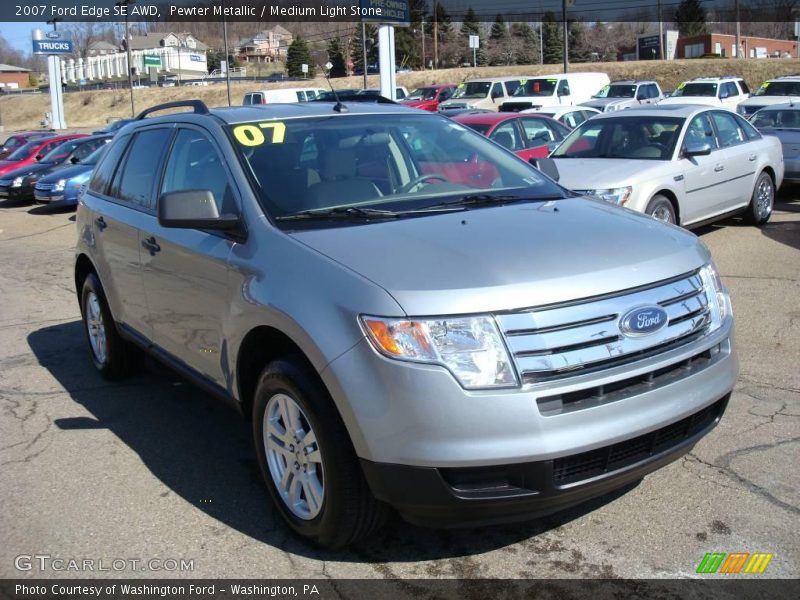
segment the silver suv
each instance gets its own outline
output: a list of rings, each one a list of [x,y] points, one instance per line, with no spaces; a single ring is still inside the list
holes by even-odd
[[[577,197],[485,137],[442,116],[394,105],[322,103],[214,109],[194,100],[153,107],[120,131],[99,163],[79,207],[75,280],[92,361],[103,376],[120,378],[136,366],[137,351],[145,349],[218,397],[234,400],[252,422],[255,453],[276,508],[295,531],[321,545],[341,547],[376,530],[391,506],[411,522],[429,525],[471,525],[526,519],[565,508],[630,483],[684,454],[719,422],[737,375],[730,302],[705,246],[692,234],[598,200]],[[157,110],[186,106],[192,111],[152,117]]]
[[[654,81],[621,80],[623,81],[614,81],[604,87],[588,101],[580,103],[579,105],[597,109],[602,112],[609,112],[657,103],[664,99],[663,93],[658,83]]]

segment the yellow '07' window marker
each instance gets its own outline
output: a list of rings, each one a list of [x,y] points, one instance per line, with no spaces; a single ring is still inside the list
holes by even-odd
[[[233,129],[234,136],[239,143],[245,146],[260,146],[267,142],[264,134],[264,130],[271,131],[270,143],[275,144],[280,144],[284,142],[286,128],[284,123],[278,122],[262,122],[264,123],[239,125]]]

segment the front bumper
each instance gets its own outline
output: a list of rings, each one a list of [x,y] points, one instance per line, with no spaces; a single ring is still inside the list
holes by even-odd
[[[729,401],[728,393],[713,404],[673,424],[630,440],[581,454],[558,459],[478,468],[448,468],[418,467],[370,462],[362,459],[362,468],[373,494],[379,499],[395,507],[407,521],[420,526],[479,526],[538,518],[582,503],[638,481],[643,477],[688,453],[696,443],[718,423]]]
[[[29,187],[12,187],[4,188],[0,187],[0,198],[4,198],[10,200],[29,200],[33,199],[33,189]]]
[[[65,198],[64,192],[54,192],[51,190],[46,191],[42,191],[38,189],[34,189],[34,201],[41,203],[47,203],[60,201]]]

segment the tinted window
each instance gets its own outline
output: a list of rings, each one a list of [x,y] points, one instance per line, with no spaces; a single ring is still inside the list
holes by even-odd
[[[738,90],[734,82],[727,82],[723,84],[720,96],[723,97],[734,97],[738,95]]]
[[[494,83],[492,87],[491,92],[491,97],[494,98],[502,97],[503,95],[503,91],[502,84],[498,83]]]
[[[112,186],[111,195],[125,201],[134,203],[146,207],[153,207],[153,188],[160,171],[161,157],[172,133],[170,129],[153,129],[140,132],[135,137],[127,153],[122,170],[114,179]]]
[[[771,128],[794,129],[800,129],[800,110],[792,109],[780,109],[776,110],[762,109],[755,114],[752,118],[752,125],[760,129]]]
[[[520,86],[520,81],[513,80],[511,81],[507,81],[504,83],[506,90],[507,95],[513,95]]]
[[[40,142],[38,141],[32,141],[34,142],[29,142],[18,148],[14,152],[8,156],[6,160],[13,161],[22,160],[30,157],[33,152],[38,146]]]
[[[81,161],[82,161],[94,153],[97,149],[106,144],[110,140],[106,139],[95,139],[79,145],[71,156]]]
[[[161,193],[189,190],[211,190],[220,214],[236,212],[235,202],[226,169],[213,143],[203,134],[194,130],[184,129],[178,132],[167,163]]]
[[[120,138],[115,139],[102,160],[95,169],[93,176],[89,185],[89,189],[101,195],[105,195],[116,170],[116,167],[127,146],[130,139],[130,135],[126,135]]]
[[[558,95],[570,95],[570,89],[567,80],[563,80],[559,83],[558,88]]]
[[[749,88],[744,80],[739,80],[738,82],[741,89],[742,93],[747,94],[751,93],[750,92]]]
[[[714,112],[712,116],[714,123],[716,127],[720,146],[724,148],[736,145],[744,142],[746,138],[742,129],[739,125],[734,115],[718,112]]]
[[[689,124],[684,141],[684,146],[690,143],[697,144],[702,144],[707,143],[711,145],[712,149],[717,147],[717,143],[712,126],[707,114],[699,114]]]

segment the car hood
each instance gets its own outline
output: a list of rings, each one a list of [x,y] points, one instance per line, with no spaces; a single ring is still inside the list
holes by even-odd
[[[629,185],[650,179],[652,171],[654,178],[656,171],[661,171],[668,161],[596,158],[592,159],[566,158],[554,158],[559,174],[559,184],[571,190],[604,189]],[[590,173],[591,177],[586,175]]]
[[[0,160],[0,174],[5,174],[31,163],[24,161],[16,161]]]
[[[3,179],[13,179],[19,177],[25,177],[44,172],[53,167],[53,165],[35,162],[20,166],[13,170],[6,171],[3,175]]]
[[[434,106],[437,104],[436,100],[402,100],[401,104],[405,106],[418,108],[424,106]]]
[[[596,296],[662,280],[697,269],[709,260],[709,253],[691,233],[605,202],[580,198],[570,198],[558,201],[523,203],[379,223],[292,232],[291,237],[386,289],[408,315],[465,314],[516,309]]]
[[[613,104],[634,104],[635,102],[633,98],[601,98],[597,99],[592,99],[588,101],[580,103],[580,106],[588,106],[602,111],[607,106]]]
[[[53,172],[41,177],[39,181],[43,183],[54,183],[61,179],[67,180],[87,172],[93,170],[94,165],[77,165],[64,167],[57,169]]]

